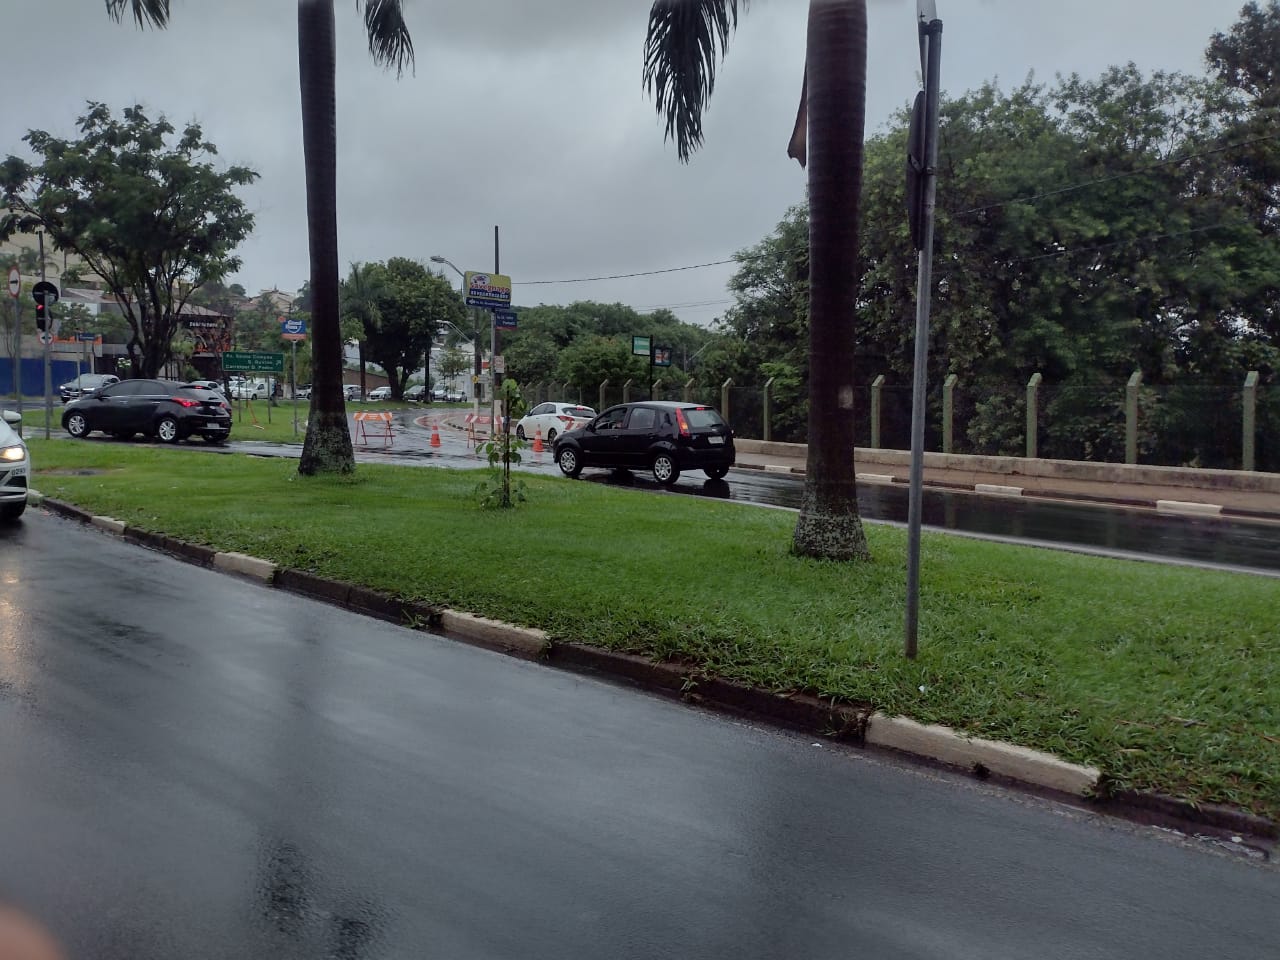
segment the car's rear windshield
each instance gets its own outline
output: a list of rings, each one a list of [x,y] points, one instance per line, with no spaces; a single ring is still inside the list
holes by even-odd
[[[594,418],[595,412],[592,408],[579,406],[575,407],[566,408],[565,413],[576,418]]]
[[[721,425],[725,422],[714,409],[703,407],[695,408],[684,408],[683,413],[691,429]]]

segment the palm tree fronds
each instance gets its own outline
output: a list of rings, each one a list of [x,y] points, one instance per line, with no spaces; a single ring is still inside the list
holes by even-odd
[[[688,162],[691,154],[703,141],[702,114],[714,89],[717,57],[724,59],[730,35],[737,26],[740,6],[745,12],[748,0],[655,0],[651,9],[645,47],[643,77],[645,87],[653,96],[658,114],[665,117],[665,138],[674,140],[680,161]]]
[[[414,61],[413,45],[403,14],[402,0],[357,0],[358,4],[363,2],[365,23],[368,34],[370,53],[376,63],[394,69],[399,77],[406,67],[412,68]]]
[[[140,28],[149,24],[162,29],[167,25],[170,13],[170,0],[105,0],[108,14],[119,23],[127,10],[131,12],[134,20]]]

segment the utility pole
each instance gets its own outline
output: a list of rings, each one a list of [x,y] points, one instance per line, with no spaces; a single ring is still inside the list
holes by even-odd
[[[45,440],[50,439],[52,406],[51,347],[54,326],[52,311],[52,304],[45,304],[46,328],[44,332],[44,379],[45,401]],[[46,282],[43,231],[39,231],[38,235],[41,281],[42,285]]]

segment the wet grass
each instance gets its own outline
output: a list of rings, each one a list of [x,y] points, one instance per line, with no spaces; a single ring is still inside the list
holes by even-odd
[[[545,629],[557,637],[700,664],[709,673],[781,690],[802,689],[1037,748],[1100,767],[1121,787],[1155,789],[1200,802],[1224,802],[1280,818],[1280,583],[1272,579],[1104,559],[927,533],[923,541],[920,657],[911,663],[901,656],[905,535],[899,529],[869,524],[870,565],[840,565],[793,557],[787,552],[795,515],[719,501],[660,496],[555,478],[523,477],[531,502],[510,514],[480,510],[472,494],[477,472],[362,465],[352,480],[298,478],[295,463],[240,456],[200,457],[181,449],[35,441],[32,451],[40,490],[136,525],[394,593]],[[89,477],[65,474],[84,469],[106,471]]]

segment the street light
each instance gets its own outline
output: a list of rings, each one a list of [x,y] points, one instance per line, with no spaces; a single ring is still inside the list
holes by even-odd
[[[474,372],[477,383],[482,373],[482,348],[478,337],[468,337],[454,324],[449,321],[445,321],[466,339],[473,344],[474,352]],[[432,262],[446,265],[455,271],[463,280],[462,289],[465,303],[465,273],[448,259],[440,255],[432,255],[428,258]],[[473,384],[473,410],[478,409],[478,400]]]

